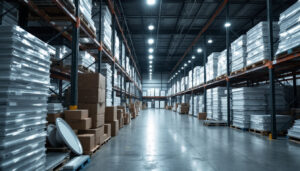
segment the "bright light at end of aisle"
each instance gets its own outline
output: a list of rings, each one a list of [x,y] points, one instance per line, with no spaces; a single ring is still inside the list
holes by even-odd
[[[153,25],[149,25],[148,28],[150,31],[154,30],[154,26]]]
[[[149,48],[149,53],[153,53],[154,49],[153,48]]]
[[[193,54],[192,59],[195,59],[195,56]]]
[[[156,0],[146,0],[147,4],[148,5],[152,6],[153,5],[156,3]]]
[[[184,66],[185,67],[188,65],[185,63]]]
[[[152,72],[152,69],[149,69],[150,72]]]
[[[197,53],[202,53],[202,49],[200,48],[198,48],[197,51]]]
[[[208,41],[209,44],[212,44],[213,42],[212,38],[211,40],[210,38]]]
[[[153,38],[149,38],[148,40],[148,44],[152,45],[154,43],[154,39]]]
[[[151,68],[152,68],[152,65],[148,66]]]
[[[188,60],[188,63],[191,63],[191,60]]]
[[[230,22],[226,22],[224,25],[224,27],[228,28],[229,26],[230,28],[231,24]]]
[[[149,55],[149,59],[152,60],[153,59],[153,55]]]
[[[149,64],[152,64],[152,61],[149,61]]]

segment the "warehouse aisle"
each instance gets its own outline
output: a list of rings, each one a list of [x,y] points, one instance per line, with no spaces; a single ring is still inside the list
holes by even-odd
[[[275,171],[277,170],[294,171],[300,168],[300,145],[295,144],[284,140],[276,140],[270,141],[264,137],[225,127],[204,127],[200,121],[193,117],[178,114],[170,111],[154,109],[150,109],[144,111],[128,126],[119,131],[119,135],[107,143],[93,158],[87,169],[89,171],[107,170],[120,171],[125,171],[160,170],[164,171],[168,170],[173,171],[177,170],[222,171],[230,171],[234,170],[239,171],[263,171],[270,170]]]

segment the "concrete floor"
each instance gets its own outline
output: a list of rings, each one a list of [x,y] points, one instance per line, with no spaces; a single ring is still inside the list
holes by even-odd
[[[113,138],[99,150],[93,158],[86,170],[91,171],[107,170],[112,171],[135,171],[150,170],[173,171],[185,171],[189,170],[198,171],[270,171],[293,171],[300,170],[300,145],[290,142],[285,139],[275,140],[269,140],[265,137],[251,133],[225,127],[205,127],[197,118],[185,115],[180,115],[171,111],[154,109],[149,109],[141,112],[140,116],[133,120],[131,124],[121,129],[118,136]]]

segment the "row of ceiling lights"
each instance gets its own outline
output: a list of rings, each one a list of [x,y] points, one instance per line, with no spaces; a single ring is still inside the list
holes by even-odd
[[[154,40],[153,38],[149,38],[148,41],[149,46],[150,44],[150,48],[148,49],[149,57],[148,55],[149,61],[149,79],[152,80],[152,66],[154,57],[153,54],[154,50],[152,46],[154,44]],[[156,2],[156,0],[146,0],[147,5],[151,6],[155,4]],[[153,31],[155,29],[154,24],[153,26],[152,24],[148,26],[148,30],[151,31]]]
[[[177,72],[171,77],[169,81],[170,81],[176,77],[180,72],[182,70],[184,70],[185,66],[186,68],[188,64],[186,63],[183,63],[185,64],[181,67],[182,68],[177,71],[179,72]],[[226,22],[224,25],[225,28],[227,28],[231,27],[231,23],[230,22]],[[207,41],[208,44],[212,44],[213,42],[213,41],[210,37]],[[190,63],[192,62],[190,61],[195,59],[196,58],[195,55],[192,55],[191,60],[187,60],[189,61],[187,62]],[[200,53],[198,54],[202,53],[203,49],[202,51],[202,48],[199,48],[197,49],[197,53]]]

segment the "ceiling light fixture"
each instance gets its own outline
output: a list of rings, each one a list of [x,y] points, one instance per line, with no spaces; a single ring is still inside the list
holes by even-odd
[[[148,66],[151,68],[152,68],[152,65]]]
[[[188,65],[185,63],[184,66],[185,67]]]
[[[149,48],[149,51],[148,49],[149,53],[153,53],[154,49],[153,48]]]
[[[213,42],[212,38],[211,40],[210,38],[208,41],[209,44],[212,44]]]
[[[150,64],[152,64],[152,61],[149,61]]]
[[[188,63],[191,63],[191,60],[188,60]]]
[[[193,54],[192,59],[195,59],[195,56]]]
[[[154,26],[153,25],[149,25],[148,28],[150,31],[154,30]]]
[[[149,55],[149,59],[152,60],[153,59],[153,55]]]
[[[154,39],[153,38],[149,38],[148,40],[148,44],[152,45],[154,43]]]
[[[156,2],[156,0],[147,0],[146,3],[147,1],[147,5],[151,6],[155,4]]]
[[[224,27],[228,28],[232,25],[231,24],[230,22],[226,22],[224,25]]]
[[[202,53],[202,48],[198,48],[197,51],[197,53]]]

